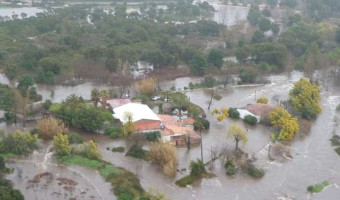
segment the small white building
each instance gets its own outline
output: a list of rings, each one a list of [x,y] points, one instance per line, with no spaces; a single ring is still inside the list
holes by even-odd
[[[257,123],[261,122],[260,121],[260,118],[262,117],[255,115],[247,110],[243,109],[237,109],[237,110],[240,114],[240,118],[243,119],[244,119],[245,116],[250,115],[257,118]]]

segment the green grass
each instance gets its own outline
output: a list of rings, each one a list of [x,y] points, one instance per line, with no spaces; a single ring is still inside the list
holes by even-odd
[[[76,155],[72,156],[66,156],[58,159],[60,162],[65,163],[69,165],[78,165],[86,167],[95,168],[99,168],[103,165],[100,161],[96,160],[92,160],[81,156],[79,155]]]
[[[313,185],[307,187],[307,190],[312,193],[318,193],[322,191],[325,187],[329,185],[329,182],[327,181],[322,182],[321,184],[317,184]]]
[[[102,176],[106,179],[110,174],[114,174],[117,175],[122,174],[122,171],[116,168],[112,165],[104,165],[106,166],[99,171],[99,172],[101,175]]]

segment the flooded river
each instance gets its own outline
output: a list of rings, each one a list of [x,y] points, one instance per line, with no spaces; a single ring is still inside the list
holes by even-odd
[[[256,180],[242,174],[238,174],[234,177],[225,176],[225,170],[218,159],[212,170],[218,177],[208,180],[204,180],[197,186],[186,188],[178,188],[174,183],[175,179],[164,177],[156,166],[148,162],[127,157],[120,153],[107,152],[106,147],[128,146],[132,144],[122,140],[114,140],[102,135],[95,135],[95,141],[100,144],[104,160],[125,168],[138,175],[144,188],[149,189],[157,189],[171,199],[196,199],[200,200],[211,199],[221,200],[226,199],[290,199],[287,197],[293,197],[292,199],[338,200],[340,195],[340,157],[334,152],[334,148],[330,146],[330,140],[334,127],[335,108],[340,102],[340,90],[322,90],[322,104],[323,111],[315,122],[309,135],[301,139],[297,139],[291,144],[293,160],[282,163],[267,160],[267,150],[271,130],[263,126],[248,127],[249,142],[242,148],[247,152],[255,155],[258,159],[255,164],[264,168],[267,172],[262,179]],[[213,102],[212,108],[231,107],[241,107],[255,102],[255,90],[257,97],[265,96],[271,99],[276,96],[283,100],[288,99],[288,93],[294,82],[298,81],[303,74],[298,72],[286,74],[270,76],[271,84],[255,87],[230,88],[222,91],[222,100]],[[220,151],[225,148],[234,148],[234,143],[226,138],[227,127],[235,121],[229,119],[222,123],[217,122],[212,116],[208,115],[211,126],[209,131],[202,133],[203,139],[204,161],[210,160],[211,150]],[[74,178],[80,182],[84,180],[85,187],[91,188],[86,179],[97,179],[92,187],[93,194],[100,200],[100,193],[104,199],[112,199],[112,194],[108,193],[110,187],[96,187],[99,192],[95,192],[95,185],[106,185],[94,171],[83,169],[82,173]],[[188,152],[186,148],[178,148],[179,164],[178,169],[188,168],[190,161],[200,158],[200,147],[194,147]],[[199,105],[209,113],[207,109],[210,96],[208,91],[200,89],[186,92],[192,102]],[[306,186],[319,183],[327,179],[331,184],[323,192],[312,195],[307,193]],[[199,79],[181,78],[167,83],[167,85],[181,88]],[[49,169],[65,176],[73,173],[71,168],[62,168],[52,165]],[[42,169],[32,172],[34,165],[25,163],[26,167],[22,167],[22,173],[31,174],[30,178]],[[15,182],[14,186],[25,191],[24,187],[15,174],[8,177]],[[22,165],[19,161],[9,165],[15,168]],[[91,139],[93,134],[81,134],[86,138]],[[176,179],[188,174],[188,172],[182,174],[178,173]],[[275,101],[270,101],[270,105],[275,105]],[[340,133],[337,129],[336,134]]]
[[[105,138],[98,137],[97,142],[101,143],[104,154],[104,159],[137,173],[141,180],[142,184],[145,188],[156,188],[171,199],[222,199],[288,199],[292,197],[299,199],[338,200],[340,195],[340,157],[334,152],[334,148],[330,146],[330,140],[334,127],[335,108],[340,102],[340,92],[332,91],[322,91],[322,105],[323,111],[315,122],[310,134],[303,139],[298,139],[292,143],[292,151],[293,159],[284,163],[272,162],[267,159],[267,149],[271,130],[263,126],[248,127],[249,142],[243,149],[247,152],[256,156],[258,160],[255,164],[262,167],[266,170],[265,176],[259,180],[255,180],[245,175],[240,174],[232,178],[225,175],[225,170],[218,160],[215,164],[212,172],[216,174],[217,178],[202,181],[198,186],[186,188],[179,188],[174,184],[174,180],[164,177],[155,166],[147,162],[126,157],[122,154],[109,152],[104,150],[107,146],[111,147],[125,145],[125,141],[110,141]],[[268,78],[273,82],[268,85],[257,87],[239,88],[229,89],[222,93],[223,99],[212,103],[212,108],[231,107],[241,107],[255,102],[255,90],[258,96],[265,96],[271,99],[275,96],[279,96],[282,100],[286,100],[294,82],[298,81],[303,75],[297,71],[291,74],[277,75]],[[234,144],[226,138],[227,128],[234,121],[230,119],[223,123],[219,123],[212,116],[208,115],[211,126],[210,130],[203,134],[204,161],[210,159],[211,149],[219,151],[225,148],[234,148]],[[200,158],[200,147],[195,147],[188,152],[185,148],[178,148],[179,164],[179,169],[188,168],[190,161]],[[200,105],[205,110],[208,106],[208,101],[210,97],[210,93],[203,90],[194,90],[187,93],[193,103]],[[321,193],[310,196],[305,188],[310,185],[319,183],[327,179],[332,184]],[[182,84],[187,84],[187,79],[181,79]],[[177,174],[177,179],[187,174]],[[179,79],[172,84],[178,84]],[[269,103],[275,105],[274,101]]]

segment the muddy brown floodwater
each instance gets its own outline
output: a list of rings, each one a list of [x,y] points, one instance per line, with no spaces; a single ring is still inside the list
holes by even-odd
[[[94,138],[103,153],[103,159],[116,165],[127,169],[138,175],[145,190],[155,189],[164,194],[170,199],[196,200],[213,200],[237,199],[241,200],[258,199],[264,200],[285,199],[340,200],[340,158],[335,152],[329,141],[333,133],[340,134],[339,130],[335,128],[336,107],[340,102],[340,93],[339,86],[328,87],[328,91],[322,90],[321,94],[322,98],[321,104],[323,111],[313,124],[310,134],[300,139],[294,140],[291,144],[292,159],[283,163],[268,160],[267,156],[272,130],[260,125],[253,127],[248,126],[249,142],[242,148],[257,158],[255,165],[265,168],[266,174],[262,179],[256,180],[244,174],[237,174],[235,178],[226,176],[220,160],[216,160],[211,171],[218,176],[212,179],[206,180],[192,187],[180,188],[174,184],[175,180],[189,174],[189,169],[182,174],[178,173],[174,180],[163,176],[157,166],[145,161],[124,156],[124,154],[107,151],[105,147],[131,146],[131,141],[118,140],[110,139],[103,135],[97,135],[82,133],[83,137],[89,139]],[[52,199],[58,199],[53,192],[60,193],[59,197],[64,195],[71,196],[69,192],[65,192],[62,186],[55,185],[45,188],[41,186],[37,187],[39,192],[27,188],[27,182],[40,172],[51,172],[55,178],[64,177],[70,178],[78,183],[73,193],[79,195],[79,191],[88,188],[87,197],[78,199],[87,199],[91,197],[95,199],[115,199],[109,184],[104,181],[96,171],[79,167],[66,167],[55,164],[48,150],[49,146],[45,145],[41,151],[25,159],[14,160],[8,164],[15,169],[14,173],[7,177],[14,182],[14,187],[18,188],[26,195],[28,200],[37,199],[45,195],[50,195]],[[255,101],[255,90],[257,97],[267,96],[272,106],[277,104],[272,100],[274,96],[282,100],[288,99],[288,92],[293,87],[293,83],[299,80],[304,74],[295,71],[289,74],[275,75],[268,77],[272,84],[255,87],[230,87],[220,91],[223,98],[219,101],[213,101],[212,108],[231,107],[242,107]],[[210,129],[202,133],[204,161],[208,161],[211,157],[211,150],[217,151],[234,148],[234,143],[226,138],[227,129],[234,120],[230,119],[226,120],[222,123],[217,122],[214,117],[208,114],[207,118],[211,123]],[[178,148],[179,169],[184,168],[188,169],[190,161],[200,158],[200,147],[194,147],[189,151],[185,148]],[[208,113],[207,107],[211,92],[202,89],[186,92],[192,102],[202,107]],[[310,185],[319,183],[327,179],[331,183],[325,190],[317,194],[310,195],[305,188]],[[192,82],[196,82],[200,80],[189,78],[181,78],[165,83],[166,87],[182,88]],[[21,173],[20,179],[17,174]]]

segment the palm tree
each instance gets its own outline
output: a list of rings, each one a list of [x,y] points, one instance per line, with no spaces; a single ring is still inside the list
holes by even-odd
[[[101,95],[99,90],[95,88],[94,87],[91,91],[91,100],[93,101],[93,105],[96,107],[97,107],[100,100],[100,95]]]
[[[84,102],[83,98],[78,96],[74,94],[73,94],[69,96],[68,96],[66,100],[66,102],[68,105],[75,106],[79,105],[79,104]]]
[[[105,109],[106,109],[107,104],[107,100],[110,98],[109,91],[107,90],[101,90],[100,93],[102,108]]]

